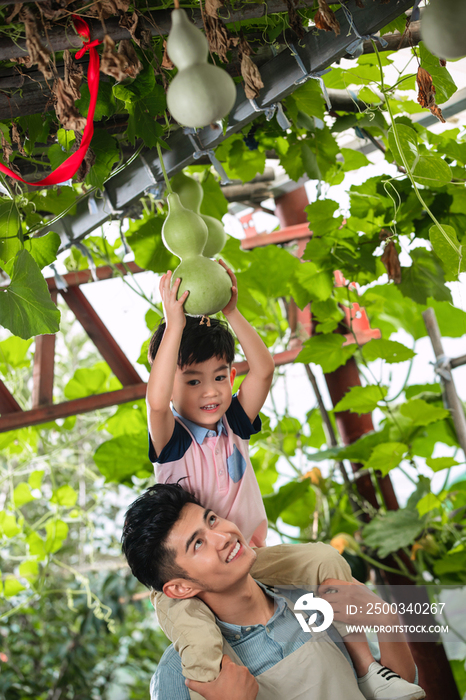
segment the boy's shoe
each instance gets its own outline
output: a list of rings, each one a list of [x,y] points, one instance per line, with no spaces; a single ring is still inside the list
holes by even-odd
[[[390,669],[374,661],[370,665],[368,671],[365,676],[358,678],[358,685],[361,692],[367,700],[420,700],[426,696],[425,692],[420,686],[406,681]]]

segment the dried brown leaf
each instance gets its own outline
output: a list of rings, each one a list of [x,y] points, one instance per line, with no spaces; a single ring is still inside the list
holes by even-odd
[[[61,78],[57,78],[53,86],[53,96],[56,115],[64,129],[77,131],[83,129],[86,123],[86,118],[80,115],[75,105],[75,96],[73,91]]]
[[[394,242],[391,238],[387,243],[381,257],[381,261],[386,268],[389,280],[393,280],[397,284],[401,284],[401,268],[398,253]]]
[[[319,9],[314,17],[314,22],[317,28],[322,29],[325,31],[333,31],[337,37],[340,33],[340,25],[334,13],[328,5],[326,0],[318,0],[319,5]]]
[[[137,55],[135,50],[130,40],[121,40],[118,49],[118,54],[122,56],[126,59],[126,66],[124,69],[125,74],[131,78],[135,78],[143,68],[143,66]]]
[[[125,71],[127,64],[125,56],[116,52],[115,47],[115,43],[109,35],[105,35],[103,41],[104,49],[101,58],[101,62],[100,69],[102,73],[112,76],[118,81],[122,81],[128,77]]]
[[[35,18],[28,8],[24,8],[20,13],[20,19],[24,22],[26,37],[26,48],[31,60],[31,65],[36,64],[46,79],[52,78],[52,73],[50,61],[50,52],[42,44],[40,39],[38,26]]]
[[[294,0],[284,0],[287,7],[289,22],[291,28],[297,35],[299,39],[303,38],[305,33],[301,17],[297,12],[295,7]]]
[[[141,48],[147,48],[150,46],[151,38],[150,30],[141,28],[139,21],[139,13],[135,10],[130,17],[130,14],[125,13],[120,16],[119,25],[127,29],[129,32],[133,41]]]
[[[241,73],[245,84],[244,88],[247,99],[255,99],[258,95],[260,90],[264,85],[259,70],[250,57],[253,51],[247,41],[243,38],[242,38],[239,45],[239,56],[241,63]]]
[[[13,9],[10,15],[6,18],[5,17],[5,22],[6,24],[10,24],[16,15],[22,10],[23,4],[24,3],[18,3],[13,5]]]
[[[2,130],[0,130],[1,140],[2,152],[3,158],[7,165],[11,164],[10,163],[10,156],[12,155],[13,151],[11,144],[8,142]]]
[[[220,0],[205,0],[205,6],[203,12],[203,19],[206,36],[209,44],[210,51],[217,54],[222,62],[228,63],[227,51],[238,44],[238,39],[230,35],[222,20],[218,17],[217,10],[224,5]]]
[[[81,95],[80,90],[83,74],[83,69],[81,65],[76,63],[72,58],[69,50],[64,50],[64,83],[68,91],[75,101],[80,99]]]
[[[436,91],[430,74],[421,65],[418,70],[416,80],[418,87],[418,102],[421,106],[430,110],[432,114],[438,118],[442,123],[446,123],[441,110],[435,102],[435,93]]]
[[[127,12],[130,4],[130,0],[100,0],[94,4],[91,4],[86,10],[89,15],[98,17],[104,19],[114,16],[122,15]]]
[[[41,14],[47,19],[55,20],[65,15],[68,15],[69,13],[66,8],[74,0],[60,0],[59,4],[52,0],[42,0],[40,7]]]
[[[17,144],[18,151],[20,154],[26,157],[27,155],[23,147],[17,124],[14,122],[12,122],[12,126],[11,131],[12,141]]]
[[[163,56],[162,65],[161,63],[162,68],[169,70],[171,70],[175,67],[173,63],[169,57],[167,51],[167,43],[165,39],[163,42],[163,50],[164,48]]]

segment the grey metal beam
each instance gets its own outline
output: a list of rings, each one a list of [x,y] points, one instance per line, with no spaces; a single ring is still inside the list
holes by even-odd
[[[103,197],[92,199],[92,207],[88,201],[81,201],[74,216],[67,216],[48,230],[55,230],[62,238],[62,249],[83,238],[126,207],[163,178],[156,149],[152,149],[106,182]],[[331,32],[312,30],[307,33],[300,43],[296,42],[295,47],[307,72],[317,73],[327,68],[346,53],[346,49],[357,37],[347,20],[342,9],[336,12],[341,28],[340,35],[336,36]],[[298,88],[297,81],[303,78],[303,73],[291,50],[286,49],[261,67],[261,77],[265,85],[256,101],[260,108],[279,102]],[[373,7],[361,9],[356,4],[356,0],[349,0],[346,4],[353,16],[354,24],[361,36],[373,34],[412,6],[414,0],[393,0]],[[257,117],[257,113],[251,103],[245,96],[242,85],[238,85],[236,102],[229,116],[229,122],[225,134],[221,128],[206,127],[197,133],[201,150],[213,149],[227,138],[241,129]],[[181,128],[173,132],[167,141],[170,149],[164,153],[165,166],[170,177],[194,161],[195,148]]]

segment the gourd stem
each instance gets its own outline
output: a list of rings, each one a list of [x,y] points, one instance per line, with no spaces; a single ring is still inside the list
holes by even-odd
[[[173,191],[168,178],[163,159],[161,148],[159,143],[157,143],[157,150],[160,163],[164,178],[166,186],[167,189],[169,194],[173,194]]]
[[[174,5],[175,9],[179,9],[180,7],[180,5],[179,0],[174,0]]]

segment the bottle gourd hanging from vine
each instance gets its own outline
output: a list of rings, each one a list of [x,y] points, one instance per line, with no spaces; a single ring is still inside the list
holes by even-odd
[[[226,233],[222,224],[219,220],[211,216],[200,213],[200,206],[204,195],[204,191],[201,184],[195,179],[180,172],[172,179],[172,187],[175,193],[177,193],[183,206],[200,216],[207,226],[208,232],[208,238],[202,254],[207,258],[211,258],[219,253],[223,248],[226,242]]]
[[[189,20],[184,10],[175,8],[172,12],[172,26],[167,42],[167,54],[178,69],[178,73],[170,84],[167,94],[167,106],[174,119],[183,126],[199,128],[222,119],[233,107],[236,97],[236,87],[231,77],[221,68],[207,62],[209,50],[207,39]]]
[[[231,280],[227,272],[219,263],[204,256],[203,251],[208,239],[208,228],[200,216],[182,206],[178,194],[172,193],[167,196],[169,212],[162,228],[162,240],[167,249],[181,259],[181,264],[173,271],[172,280],[181,279],[177,297],[179,298],[185,291],[189,290],[189,294],[184,304],[185,312],[190,315],[210,315],[216,313],[225,307],[231,298]]]

